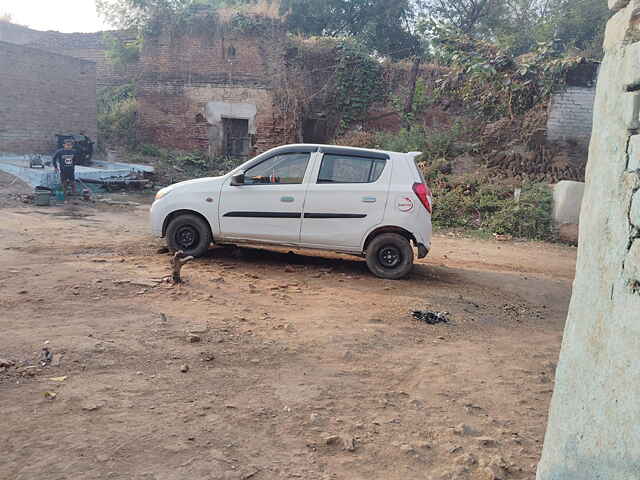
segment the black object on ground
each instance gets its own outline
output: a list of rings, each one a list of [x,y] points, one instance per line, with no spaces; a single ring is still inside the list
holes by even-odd
[[[434,325],[442,323],[448,323],[449,321],[448,317],[446,312],[434,312],[426,310],[417,310],[410,313],[417,320],[424,322],[430,325]]]

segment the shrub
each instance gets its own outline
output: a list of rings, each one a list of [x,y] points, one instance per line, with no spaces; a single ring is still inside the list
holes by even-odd
[[[99,149],[104,150],[107,145],[113,145],[134,148],[138,141],[136,133],[137,111],[138,106],[135,97],[134,87],[131,83],[120,87],[106,87],[98,92],[97,105],[97,118],[99,137]]]
[[[117,145],[129,147],[134,147],[137,142],[136,130],[137,112],[137,101],[132,98],[120,102],[112,106],[110,110],[106,112],[99,113],[97,118],[99,135],[100,149],[103,151],[106,145]]]
[[[407,152],[418,151],[424,153],[419,161],[432,161],[436,159],[449,157],[463,152],[456,146],[468,133],[461,123],[456,122],[450,127],[446,129],[427,129],[419,125],[415,126],[409,130],[403,128],[398,132],[379,132],[377,138],[377,143],[378,147],[384,150],[403,152]]]
[[[552,209],[552,194],[548,185],[536,184],[523,189],[519,203],[512,199],[508,202],[490,218],[487,227],[491,232],[501,234],[508,234],[518,237],[542,240],[548,240],[553,238]]]
[[[515,200],[513,189],[509,186],[493,183],[488,179],[474,179],[452,183],[444,176],[440,175],[430,182],[434,197],[434,208],[432,220],[436,227],[473,229],[490,234],[507,234],[522,238],[548,240],[553,239],[552,222],[552,196],[550,188],[543,184],[530,184],[523,187],[519,201]]]

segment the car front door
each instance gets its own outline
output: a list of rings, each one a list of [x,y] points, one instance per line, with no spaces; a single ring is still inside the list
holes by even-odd
[[[382,222],[387,201],[391,171],[391,162],[386,154],[369,152],[356,153],[338,148],[324,148],[322,158],[308,186],[301,232],[301,244],[309,246],[343,248],[356,251],[360,246],[365,233]]]
[[[298,244],[300,237],[300,227],[306,187],[305,177],[310,164],[311,152],[297,152],[289,151],[285,153],[277,153],[250,167],[244,174],[244,183],[234,186],[231,178],[226,180],[221,191],[219,211],[221,234],[224,239],[254,240],[281,243]]]

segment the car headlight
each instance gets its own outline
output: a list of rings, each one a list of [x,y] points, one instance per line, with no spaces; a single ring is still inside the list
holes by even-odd
[[[171,189],[167,188],[163,188],[156,193],[155,200],[159,200],[164,197],[168,194],[170,193]]]

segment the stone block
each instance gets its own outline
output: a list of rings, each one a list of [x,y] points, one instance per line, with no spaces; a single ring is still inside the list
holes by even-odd
[[[640,169],[640,135],[635,135],[630,137],[628,152],[629,159],[628,164],[628,170],[636,170]]]
[[[583,182],[567,181],[562,181],[554,186],[553,199],[554,199],[553,214],[553,220],[556,225],[571,224],[579,224],[580,212],[584,191],[585,184]]]
[[[639,229],[640,229],[640,192],[636,192],[632,198],[631,206],[630,211],[630,221],[632,225]]]

